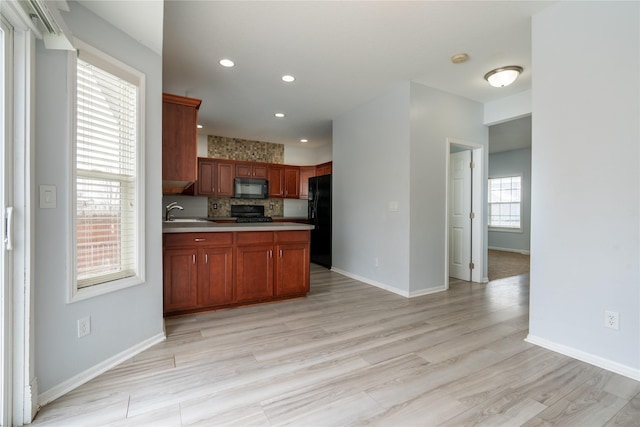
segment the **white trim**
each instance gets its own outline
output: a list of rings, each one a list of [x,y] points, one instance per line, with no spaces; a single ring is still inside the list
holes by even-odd
[[[146,283],[146,249],[145,202],[146,198],[145,185],[145,165],[146,157],[145,153],[146,141],[145,137],[146,97],[146,75],[143,73],[106,53],[85,43],[78,39],[74,38],[73,43],[83,51],[83,56],[96,61],[110,72],[136,85],[138,90],[137,105],[136,178],[137,225],[136,229],[137,237],[136,260],[137,274],[134,276],[81,288],[77,287],[76,270],[76,183],[77,175],[74,167],[70,173],[68,184],[71,191],[71,196],[68,201],[70,214],[68,218],[69,229],[71,234],[67,249],[69,263],[68,274],[68,282],[67,303],[72,303],[138,285]],[[69,152],[69,164],[75,165],[76,130],[76,80],[77,52],[73,51],[68,54],[68,103],[69,131],[68,138],[72,142],[72,148]]]
[[[627,377],[640,382],[640,369],[635,368],[618,363],[571,347],[560,344],[529,334],[525,340],[527,342],[567,356],[590,364],[601,368]]]
[[[38,405],[41,407],[60,397],[122,363],[128,360],[155,345],[167,339],[164,333],[160,333],[135,345],[124,351],[109,358],[86,370],[51,388],[38,396]]]
[[[505,252],[516,253],[526,255],[530,255],[530,251],[526,250],[513,249],[509,248],[505,248],[489,246],[488,248],[489,250],[493,250]]]
[[[448,290],[446,286],[442,286],[435,288],[431,288],[412,292],[408,292],[389,285],[384,284],[340,269],[332,266],[331,271],[335,272],[358,281],[396,294],[407,298],[411,298],[430,294]]]

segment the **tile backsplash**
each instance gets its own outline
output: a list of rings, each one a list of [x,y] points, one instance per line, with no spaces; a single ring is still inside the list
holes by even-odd
[[[226,159],[231,159],[241,161],[246,161],[272,163],[280,164],[284,163],[284,145],[260,141],[256,141],[210,135],[208,137],[208,157]]]
[[[231,216],[231,204],[256,205],[261,205],[265,207],[265,216],[282,217],[284,212],[283,203],[283,199],[244,199],[222,198],[208,197],[208,217],[214,217],[223,218]]]

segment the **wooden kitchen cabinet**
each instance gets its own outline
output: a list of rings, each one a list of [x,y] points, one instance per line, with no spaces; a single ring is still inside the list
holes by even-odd
[[[198,172],[197,189],[196,191],[197,195],[215,195],[216,186],[216,182],[215,178],[216,174],[215,169],[215,161],[208,159],[202,158],[198,158]]]
[[[275,260],[276,258],[275,273],[275,295],[279,297],[284,296],[289,296],[304,295],[309,292],[310,263],[309,242],[309,231],[283,231],[276,233]]]
[[[298,198],[299,196],[300,172],[298,167],[285,167],[284,172],[284,198]]]
[[[308,199],[308,192],[309,178],[316,176],[316,166],[310,166],[308,167],[300,167],[300,175],[299,182],[300,180],[299,189],[299,199]]]
[[[202,100],[167,94],[163,94],[162,135],[162,172],[163,188],[183,188],[197,179],[197,126],[198,110]]]
[[[274,166],[269,166],[268,171],[269,197],[278,198],[284,198],[284,167]]]
[[[224,197],[233,197],[234,191],[235,165],[231,162],[227,162],[208,158],[198,158],[198,173],[197,194],[202,195]]]
[[[320,176],[330,174],[332,173],[332,162],[328,162],[316,166],[316,176]]]
[[[268,168],[266,164],[261,164],[245,162],[243,163],[236,163],[235,173],[236,177],[240,177],[262,179],[267,179],[268,175]]]
[[[233,247],[207,247],[199,250],[198,291],[198,306],[205,307],[228,304],[233,302]]]
[[[191,308],[197,306],[198,267],[197,266],[197,249],[193,248],[179,248],[175,249],[165,249],[163,257],[163,276],[164,304],[163,302],[164,313],[172,312]]]
[[[259,232],[252,232],[238,233],[236,238],[237,246],[235,254],[236,270],[236,301],[239,302],[257,300],[267,298],[273,296],[273,272],[274,268],[273,253],[273,249],[274,233],[269,231],[263,231]]]
[[[233,299],[233,233],[181,233],[164,235],[163,275],[164,302],[163,307],[165,315],[184,312],[232,303]]]
[[[270,166],[268,170],[269,192],[269,197],[278,198],[299,198],[299,190],[300,172],[298,167],[280,166]]]

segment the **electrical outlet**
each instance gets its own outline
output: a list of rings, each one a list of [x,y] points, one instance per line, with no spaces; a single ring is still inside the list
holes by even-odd
[[[90,334],[91,332],[91,326],[90,317],[84,317],[86,318],[79,319],[77,323],[78,331],[78,338],[80,338]]]
[[[605,327],[610,328],[615,330],[619,330],[619,314],[618,312],[610,311],[606,310],[605,312],[604,323]]]

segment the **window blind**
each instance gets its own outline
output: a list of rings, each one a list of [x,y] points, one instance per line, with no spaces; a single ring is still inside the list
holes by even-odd
[[[76,272],[77,287],[81,288],[132,276],[137,275],[137,213],[136,186],[137,106],[138,86],[91,63],[83,60],[82,56],[77,60],[76,111]]]

